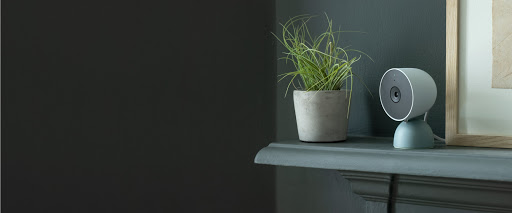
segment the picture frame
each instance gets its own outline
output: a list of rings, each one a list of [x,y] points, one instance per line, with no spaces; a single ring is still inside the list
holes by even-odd
[[[459,68],[459,42],[460,5],[460,0],[446,0],[446,133],[446,145],[465,146],[490,147],[505,148],[512,148],[512,136],[507,136],[480,135],[468,134],[463,134],[459,133]]]

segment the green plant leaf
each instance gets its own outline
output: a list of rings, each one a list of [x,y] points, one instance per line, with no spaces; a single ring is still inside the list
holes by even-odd
[[[291,84],[297,89],[295,82],[296,79],[300,89],[308,91],[331,90],[339,90],[345,87],[348,89],[350,83],[349,102],[349,107],[351,102],[353,82],[353,76],[356,76],[363,84],[369,90],[362,80],[352,72],[352,65],[360,59],[361,55],[357,57],[351,57],[349,53],[353,52],[364,55],[373,61],[371,57],[362,51],[354,49],[347,49],[351,46],[340,47],[341,33],[365,33],[360,31],[342,31],[340,26],[337,30],[333,30],[333,21],[325,12],[325,17],[327,21],[327,27],[324,32],[315,37],[308,28],[308,24],[311,19],[315,17],[307,14],[303,15],[299,15],[291,18],[285,23],[280,25],[282,29],[280,36],[273,33],[272,34],[277,40],[286,49],[285,56],[278,59],[293,63],[295,71],[290,72],[279,75],[279,82],[286,78],[291,78],[287,86],[285,98]],[[301,80],[297,80],[298,75]]]

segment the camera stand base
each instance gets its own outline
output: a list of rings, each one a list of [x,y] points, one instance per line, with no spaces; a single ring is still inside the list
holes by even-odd
[[[393,146],[400,149],[410,149],[433,148],[434,146],[434,139],[432,130],[428,124],[424,120],[417,118],[411,120],[402,122],[397,128],[394,135]]]

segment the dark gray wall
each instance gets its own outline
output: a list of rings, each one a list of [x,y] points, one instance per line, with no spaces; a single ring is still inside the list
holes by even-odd
[[[366,34],[345,33],[342,39],[346,44],[365,52],[376,61],[362,60],[352,70],[361,77],[374,95],[373,99],[362,84],[356,83],[354,87],[351,112],[349,120],[349,134],[356,135],[385,136],[392,136],[398,123],[387,117],[380,104],[378,93],[379,82],[384,72],[393,67],[414,67],[422,69],[429,73],[437,84],[438,94],[436,102],[429,115],[429,123],[436,134],[444,137],[445,78],[445,0],[388,0],[384,1],[372,0],[321,0],[317,1],[305,0],[297,1],[293,0],[276,0],[277,22],[284,23],[290,17],[302,14],[309,14],[320,15],[310,26],[316,31],[323,29],[324,23],[323,13],[326,12],[334,21],[334,26],[341,26],[343,30],[353,30],[366,32]],[[280,167],[277,171],[277,188],[278,208],[279,212],[312,212],[311,209],[319,209],[315,212],[361,212],[364,208],[364,201],[353,198],[346,198],[348,186],[335,171],[322,171],[320,175],[319,170]],[[277,138],[281,140],[298,138],[297,133],[291,92],[287,98],[283,98],[286,84],[280,83],[277,90]],[[293,71],[291,67],[280,61],[278,65],[278,73]],[[277,50],[278,58],[284,50],[280,45]],[[321,194],[328,194],[333,196],[325,196]],[[277,26],[276,30],[282,29]]]
[[[259,149],[275,139],[275,102],[276,62],[275,48],[268,32],[274,27],[275,1],[182,1],[180,5],[173,1],[35,1],[4,0],[2,7],[2,212],[275,212],[275,168],[253,164],[254,157]]]

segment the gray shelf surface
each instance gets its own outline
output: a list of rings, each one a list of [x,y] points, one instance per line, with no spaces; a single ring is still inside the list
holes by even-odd
[[[512,182],[512,149],[505,149],[447,146],[438,143],[433,149],[395,149],[392,144],[392,138],[385,138],[349,136],[346,142],[330,143],[306,143],[298,141],[291,141],[275,142],[260,150],[255,158],[255,163],[279,166],[289,166],[340,170],[370,172],[424,176],[471,179]]]

